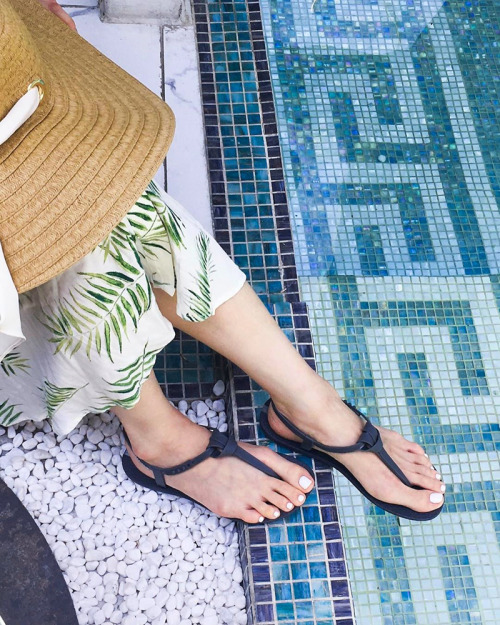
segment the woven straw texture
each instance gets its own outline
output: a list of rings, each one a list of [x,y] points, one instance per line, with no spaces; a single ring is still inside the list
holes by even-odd
[[[21,293],[49,280],[90,252],[120,221],[140,196],[161,165],[173,137],[175,123],[172,111],[163,100],[101,53],[35,0],[0,0],[0,116],[4,116],[25,92],[29,83],[39,77],[45,81],[44,96],[35,112],[0,148],[0,241],[17,290]]]

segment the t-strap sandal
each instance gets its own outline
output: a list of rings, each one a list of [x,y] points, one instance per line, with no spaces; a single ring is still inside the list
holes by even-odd
[[[165,484],[164,476],[178,475],[196,466],[208,458],[220,458],[226,456],[234,456],[247,463],[271,477],[282,481],[281,477],[268,466],[240,447],[234,437],[207,426],[202,426],[212,432],[206,449],[201,454],[185,462],[175,466],[164,468],[153,465],[136,456],[141,463],[153,472],[154,479],[141,472],[134,464],[127,450],[122,454],[122,466],[127,476],[136,483],[145,488],[190,500],[206,508],[206,507],[197,500],[179,490]],[[305,464],[294,458],[280,454],[285,459],[301,466],[313,482],[314,480],[310,470]],[[122,427],[125,439],[129,447],[133,450],[128,435]],[[295,508],[290,511],[280,511],[280,518],[293,512]],[[264,523],[276,520],[264,518]],[[232,518],[233,521],[243,521],[237,518]]]
[[[412,485],[403,472],[390,456],[385,449],[378,429],[371,423],[367,417],[354,406],[344,400],[345,404],[356,414],[367,421],[356,444],[343,447],[330,446],[324,445],[302,431],[277,409],[270,398],[262,408],[259,420],[263,431],[269,439],[296,452],[318,460],[342,473],[367,499],[380,508],[392,514],[409,520],[424,521],[431,520],[439,515],[443,507],[427,512],[418,512],[405,506],[385,502],[373,497],[344,465],[325,452],[339,454],[357,451],[369,451],[375,453],[394,474],[407,486],[416,490],[423,490],[422,488]],[[278,435],[269,425],[268,412],[270,404],[276,415],[284,424],[291,431],[302,439],[300,442],[291,440]]]

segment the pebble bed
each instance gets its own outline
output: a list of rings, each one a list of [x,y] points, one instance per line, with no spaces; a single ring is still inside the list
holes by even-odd
[[[191,502],[144,489],[128,479],[121,466],[121,454],[124,450],[118,417],[108,413],[87,416],[68,436],[55,436],[48,422],[27,422],[18,427],[0,428],[0,468],[2,479],[14,491],[37,522],[53,551],[72,594],[80,625],[244,625],[247,621],[235,522],[220,518]],[[191,402],[180,401],[177,407],[193,421],[226,431],[228,427],[223,399]],[[220,380],[214,387],[214,396],[222,395],[225,385]]]

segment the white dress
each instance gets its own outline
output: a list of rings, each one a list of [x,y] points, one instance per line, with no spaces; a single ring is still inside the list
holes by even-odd
[[[177,294],[177,314],[186,320],[201,321],[214,314],[216,308],[238,292],[246,280],[245,275],[208,232],[176,201],[152,180],[141,196],[120,223],[91,253],[48,282],[21,295],[19,299],[22,329],[26,340],[5,356],[0,365],[0,425],[5,427],[29,420],[38,421],[48,419],[56,434],[69,434],[86,414],[103,412],[115,405],[131,409],[139,399],[141,386],[152,370],[156,356],[174,337],[173,325],[161,314],[151,287],[161,288],[170,295]]]

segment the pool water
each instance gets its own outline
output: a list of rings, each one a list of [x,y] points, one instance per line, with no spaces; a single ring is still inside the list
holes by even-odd
[[[493,2],[331,1],[305,2],[301,0],[262,0],[261,4],[283,154],[301,297],[308,305],[318,371],[377,423],[396,429],[423,445],[447,483],[446,508],[437,520],[423,524],[397,519],[368,504],[343,477],[334,477],[357,625],[456,623],[497,624],[499,603],[499,384],[500,330],[498,272],[500,260],[500,66],[499,5]]]
[[[317,370],[376,423],[395,429],[423,445],[447,484],[445,511],[429,524],[396,519],[368,503],[343,477],[319,468],[317,492],[301,512],[278,524],[242,530],[246,552],[251,622],[310,625],[409,625],[496,624],[500,599],[499,424],[500,300],[499,267],[500,131],[500,8],[494,0],[385,0],[256,0],[228,2],[194,0],[216,237],[232,254],[290,339]],[[264,442],[255,417],[266,394],[239,372],[234,377],[237,426],[241,439]]]

